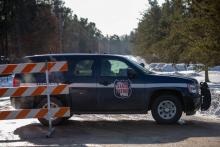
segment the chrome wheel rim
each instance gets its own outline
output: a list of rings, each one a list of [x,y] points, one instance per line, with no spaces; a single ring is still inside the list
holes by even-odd
[[[166,120],[172,119],[176,114],[176,106],[173,102],[169,100],[165,100],[165,101],[160,102],[158,106],[158,113],[160,117]]]

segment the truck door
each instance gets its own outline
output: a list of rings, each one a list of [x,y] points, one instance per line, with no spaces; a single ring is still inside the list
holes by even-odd
[[[99,67],[100,67],[97,86],[98,88],[98,104],[100,109],[104,111],[106,110],[110,111],[118,110],[116,111],[137,110],[141,110],[145,108],[146,108],[146,104],[144,102],[144,85],[143,81],[137,70],[133,68],[131,63],[126,60],[127,59],[121,58],[107,57],[103,57],[99,63]],[[136,77],[129,77],[128,74],[128,70],[131,71],[135,72]]]
[[[97,81],[97,76],[95,68],[96,64],[96,59],[91,57],[87,57],[89,58],[84,58],[74,59],[74,60],[71,66],[73,66],[72,74],[70,81],[70,94],[72,101],[72,107],[73,111],[77,112],[78,111],[88,111],[95,110],[97,105],[97,89],[96,85]]]

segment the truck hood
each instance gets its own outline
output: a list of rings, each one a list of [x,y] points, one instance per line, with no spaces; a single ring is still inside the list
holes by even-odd
[[[181,76],[171,75],[164,75],[156,74],[152,74],[148,80],[147,80],[148,82],[157,83],[194,83],[198,84],[198,81],[196,79],[192,78],[185,77]]]

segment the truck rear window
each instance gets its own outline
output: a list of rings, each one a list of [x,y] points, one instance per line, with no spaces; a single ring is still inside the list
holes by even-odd
[[[21,83],[33,83],[42,84],[46,83],[46,80],[45,73],[33,73],[31,74],[17,74],[16,73],[15,78],[20,80]],[[45,62],[45,61],[52,62],[59,61],[63,61],[65,60],[54,58],[56,57],[48,56],[44,56],[40,57],[26,57],[21,60],[20,63],[30,63]],[[62,83],[66,80],[64,80],[65,74],[64,76],[62,72],[51,72],[53,73],[49,73],[49,82],[52,83]]]

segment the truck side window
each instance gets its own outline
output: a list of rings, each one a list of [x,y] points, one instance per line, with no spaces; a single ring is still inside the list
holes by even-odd
[[[117,60],[103,59],[101,62],[101,76],[116,76],[127,77],[127,73],[128,65],[125,63],[121,61]]]
[[[81,60],[77,62],[75,66],[74,72],[74,76],[93,76],[93,70],[94,60]]]

